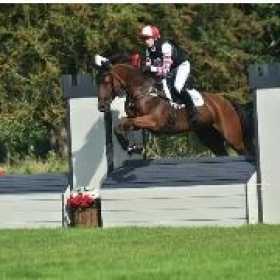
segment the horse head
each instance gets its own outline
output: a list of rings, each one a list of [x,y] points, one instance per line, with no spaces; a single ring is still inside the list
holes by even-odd
[[[102,112],[106,112],[110,111],[110,106],[115,97],[120,95],[124,93],[128,95],[131,102],[138,95],[144,96],[146,92],[150,92],[155,83],[154,77],[153,77],[142,72],[139,68],[132,65],[128,62],[126,60],[119,62],[118,59],[114,62],[104,57],[97,55],[95,60],[96,62],[94,66],[96,70],[96,82],[98,89],[98,110]]]
[[[96,82],[98,90],[98,110],[101,112],[106,112],[110,111],[111,104],[115,97],[128,90],[129,78],[129,74],[134,67],[127,64],[117,64],[113,65],[109,60],[104,60],[106,61],[102,61],[97,65],[95,65],[96,73]]]
[[[111,62],[106,58],[96,54],[95,59],[93,66],[94,67],[96,71],[95,72],[96,83],[98,90],[98,110],[101,112],[106,112],[110,111],[111,104],[113,100],[116,96],[118,92],[119,88],[115,81],[114,76],[113,78],[112,67]]]

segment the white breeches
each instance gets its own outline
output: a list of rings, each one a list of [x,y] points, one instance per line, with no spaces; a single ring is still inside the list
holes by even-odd
[[[185,61],[178,67],[174,83],[174,86],[178,93],[180,93],[186,82],[190,72],[190,63],[187,61]],[[162,81],[164,91],[168,99],[172,100],[172,96],[171,95],[170,90],[167,85],[167,81],[168,80],[164,79]]]
[[[178,93],[182,93],[181,92],[189,76],[190,70],[190,64],[187,60],[178,67],[176,75],[174,82],[174,86]],[[195,89],[188,89],[186,94],[189,94],[193,101],[196,107],[197,106],[201,106],[204,104],[204,100],[201,94]],[[174,102],[173,104],[173,99],[169,88],[167,85],[167,80],[163,78],[162,82],[164,91],[166,96],[170,101],[172,105],[177,106]]]
[[[180,94],[188,78],[190,71],[190,63],[187,61],[185,61],[178,67],[177,74],[175,79],[174,86],[178,92]],[[204,104],[204,100],[201,94],[195,89],[187,89],[188,94],[189,94],[192,99],[195,106],[201,106]]]
[[[178,67],[176,77],[174,82],[174,86],[178,93],[180,93],[186,82],[190,72],[190,65],[189,61],[185,61]]]

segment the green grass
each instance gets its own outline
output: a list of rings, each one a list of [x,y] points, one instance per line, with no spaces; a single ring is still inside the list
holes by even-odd
[[[50,152],[45,160],[37,159],[33,156],[27,156],[23,159],[13,159],[13,162],[11,164],[5,163],[1,163],[0,168],[5,170],[7,174],[32,174],[55,173],[65,173],[69,172],[69,163],[67,157],[60,157],[54,153]]]
[[[53,229],[23,230],[0,230],[0,279],[146,279],[196,279],[244,279],[253,280],[280,279],[280,226],[266,226],[247,226],[235,228],[137,228],[89,229]]]

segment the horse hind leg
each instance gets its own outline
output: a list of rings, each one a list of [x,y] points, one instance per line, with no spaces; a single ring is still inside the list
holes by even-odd
[[[254,139],[246,139],[245,142],[246,155],[251,156],[255,156],[255,146]]]
[[[244,144],[246,152],[246,155],[251,156],[255,156],[255,135],[254,131],[253,124],[248,124],[246,128],[245,126],[244,137],[243,135]]]
[[[244,136],[242,132],[239,134],[238,133],[235,135],[232,130],[231,133],[225,135],[225,141],[227,142],[228,146],[232,148],[238,155],[243,156],[248,156],[252,155],[251,151],[252,147],[251,145],[250,148],[247,144],[246,139],[244,139]],[[236,130],[237,132],[237,129]]]
[[[246,142],[245,138],[244,140],[241,133],[241,136],[236,138],[237,137],[232,137],[230,138],[226,136],[225,139],[228,144],[228,146],[232,148],[238,155],[243,156],[251,156],[254,154],[252,146],[249,147],[246,143]]]
[[[237,136],[233,137],[232,135],[231,140],[232,141],[228,141],[232,148],[240,155],[250,156],[254,156],[255,155],[254,130],[253,116],[252,116],[248,113],[248,109],[244,110],[238,103],[231,101],[231,103],[236,111],[238,116],[239,122],[241,126],[241,134],[237,140],[236,138]],[[233,130],[237,132],[237,129]]]
[[[255,154],[255,149],[253,144],[251,143],[242,142],[242,144],[241,142],[238,146],[234,145],[236,146],[231,146],[236,152],[238,155],[245,156],[254,156]]]
[[[228,152],[225,145],[225,141],[223,137],[221,135],[215,128],[211,127],[207,128],[205,128],[195,131],[196,135],[203,145],[207,147],[215,156],[227,156]]]

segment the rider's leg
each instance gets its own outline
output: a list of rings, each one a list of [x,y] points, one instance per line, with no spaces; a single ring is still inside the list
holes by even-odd
[[[169,88],[167,79],[165,77],[163,80],[162,78],[162,83],[164,92],[166,97],[168,98],[171,105],[172,106],[175,108],[179,107],[177,106],[179,105],[175,103],[177,102],[174,102],[171,92],[170,88]]]
[[[199,122],[198,114],[196,106],[194,104],[192,99],[186,90],[182,90],[181,93],[182,93],[181,95],[182,99],[186,106],[188,114],[190,121],[193,125],[198,124]]]
[[[185,85],[187,81],[190,71],[190,64],[187,60],[179,66],[177,71],[174,83],[174,86],[177,91],[180,95],[186,106],[186,107],[190,121],[194,125],[198,123],[198,113],[196,108],[191,97],[185,88]]]

